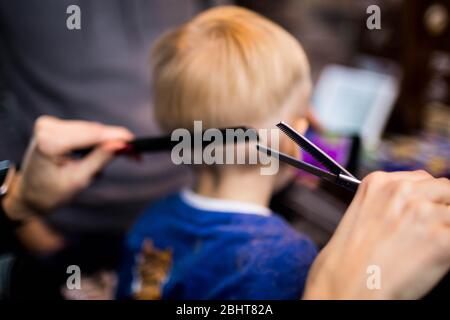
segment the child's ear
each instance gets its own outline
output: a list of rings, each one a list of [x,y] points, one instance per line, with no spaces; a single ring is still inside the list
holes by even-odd
[[[293,142],[293,141],[283,134],[281,132],[281,134],[285,136],[280,140],[280,150],[295,158],[300,158],[301,154],[299,146]],[[305,133],[307,129],[309,124],[306,118],[300,117],[294,120],[289,122],[289,125],[300,134],[304,134]]]
[[[292,125],[293,125],[294,130],[303,135],[304,134],[305,134],[309,126],[309,123],[307,119],[303,117],[302,117],[295,120]]]

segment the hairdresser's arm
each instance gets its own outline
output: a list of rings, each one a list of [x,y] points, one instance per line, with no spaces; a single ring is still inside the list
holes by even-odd
[[[10,220],[21,221],[22,225],[14,231],[20,241],[33,252],[42,253],[56,249],[61,243],[59,236],[46,226],[40,219],[41,215],[51,212],[62,204],[68,201],[77,193],[88,186],[96,173],[104,167],[113,157],[115,151],[124,147],[124,141],[131,139],[132,135],[129,131],[121,127],[107,126],[96,123],[81,121],[67,121],[47,116],[43,116],[36,121],[33,138],[29,146],[22,164],[21,172],[16,177],[10,191],[3,200],[3,207]],[[66,156],[72,150],[94,145],[98,145],[92,152],[82,159],[72,159]]]
[[[329,243],[319,255],[312,267],[307,282],[304,299],[411,299],[423,297],[448,271],[450,266],[450,183],[448,179],[435,179],[424,171],[404,173],[373,173],[363,180],[353,201]],[[378,283],[375,278],[379,270],[380,288],[376,289]]]

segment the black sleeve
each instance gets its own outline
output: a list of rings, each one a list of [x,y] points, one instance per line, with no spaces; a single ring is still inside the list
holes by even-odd
[[[21,251],[21,246],[14,233],[14,225],[8,219],[5,213],[2,205],[0,203],[0,254],[10,252],[17,252]]]
[[[60,289],[65,269],[60,266],[54,266],[48,262],[46,257],[41,258],[35,257],[27,252],[21,245],[20,241],[15,237],[14,230],[17,225],[9,220],[4,211],[3,207],[0,202],[0,300],[16,300],[41,299],[51,299],[49,300],[61,299]]]

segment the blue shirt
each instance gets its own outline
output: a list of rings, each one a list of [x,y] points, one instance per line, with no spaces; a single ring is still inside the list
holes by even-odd
[[[155,247],[161,249],[171,249],[173,253],[173,262],[169,276],[163,288],[162,299],[301,299],[308,271],[317,253],[316,248],[310,240],[293,229],[280,217],[274,214],[260,213],[246,207],[245,212],[233,211],[240,206],[227,206],[226,201],[210,199],[206,206],[199,206],[190,202],[185,193],[178,193],[160,201],[146,211],[131,230],[127,239],[125,260],[119,278],[119,297],[131,297],[137,258],[141,250],[144,239],[151,239]]]

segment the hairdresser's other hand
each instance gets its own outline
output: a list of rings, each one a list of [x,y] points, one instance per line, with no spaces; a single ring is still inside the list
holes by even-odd
[[[332,238],[313,264],[308,279],[304,298],[311,299],[412,299],[423,297],[448,272],[450,264],[450,181],[444,178],[436,179],[421,170],[415,172],[373,173],[364,179],[355,197]]]
[[[115,152],[125,146],[125,141],[132,139],[133,135],[124,127],[108,126],[97,123],[84,121],[63,120],[48,116],[42,116],[35,121],[34,134],[22,164],[21,172],[16,179],[4,202],[8,212],[15,219],[25,218],[32,213],[40,212],[49,212],[70,199],[77,193],[88,186],[94,177],[113,157]],[[88,147],[98,145],[95,149],[82,159],[74,159],[66,156],[71,150]]]

